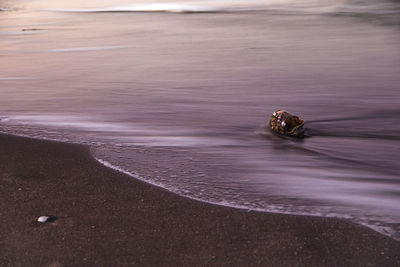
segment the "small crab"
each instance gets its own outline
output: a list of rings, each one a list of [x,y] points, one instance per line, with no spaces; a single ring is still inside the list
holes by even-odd
[[[270,119],[269,126],[270,126],[272,131],[279,134],[284,135],[296,137],[304,137],[304,121],[298,117],[291,114],[283,110],[279,110],[277,111],[272,113],[272,115]]]

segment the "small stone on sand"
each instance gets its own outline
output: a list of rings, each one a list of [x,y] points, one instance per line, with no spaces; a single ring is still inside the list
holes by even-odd
[[[43,223],[48,221],[49,219],[49,217],[47,216],[41,216],[36,220],[39,222]]]

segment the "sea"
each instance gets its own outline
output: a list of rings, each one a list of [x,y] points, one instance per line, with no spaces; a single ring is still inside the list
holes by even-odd
[[[0,5],[0,132],[89,145],[93,156],[101,163],[180,195],[206,202],[243,209],[279,213],[342,218],[371,228],[400,241],[400,0],[197,0],[191,1],[147,0],[1,0]],[[267,126],[272,112],[283,109],[305,120],[306,138],[298,139],[274,135]]]

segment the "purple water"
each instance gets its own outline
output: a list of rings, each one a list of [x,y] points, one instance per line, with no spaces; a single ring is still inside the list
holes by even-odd
[[[208,1],[166,2],[145,6],[139,2],[115,1],[112,5],[105,1],[7,1],[1,4],[0,21],[0,130],[5,132],[35,137],[90,144],[94,155],[142,179],[182,195],[214,203],[257,210],[347,218],[400,240],[400,104],[400,35],[396,2],[278,1],[272,2]],[[271,113],[278,109],[285,109],[305,119],[309,138],[298,140],[275,136],[265,127]]]

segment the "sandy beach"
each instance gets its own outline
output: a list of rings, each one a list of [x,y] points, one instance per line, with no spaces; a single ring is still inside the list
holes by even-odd
[[[208,204],[181,197],[103,166],[92,157],[88,147],[78,145],[31,139],[0,134],[0,221],[0,266],[9,266],[203,266],[207,265],[224,266],[398,266],[400,262],[400,243],[365,227],[337,219],[264,213],[237,209]],[[35,220],[41,215],[56,216],[56,220],[51,223],[40,223]]]

